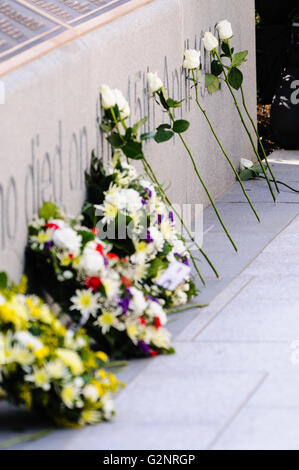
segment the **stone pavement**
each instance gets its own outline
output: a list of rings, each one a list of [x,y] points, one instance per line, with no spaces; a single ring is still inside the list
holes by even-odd
[[[176,355],[147,360],[134,361],[120,375],[129,384],[116,400],[117,415],[112,422],[79,430],[58,430],[40,440],[14,447],[20,449],[271,449],[299,449],[299,366],[291,363],[291,345],[299,336],[299,195],[282,187],[277,204],[273,205],[264,180],[246,182],[247,188],[262,219],[262,223],[258,224],[249,209],[237,184],[216,202],[239,248],[239,254],[234,254],[217,223],[210,208],[205,211],[204,220],[206,235],[203,248],[210,254],[222,275],[222,281],[217,281],[203,264],[207,285],[197,299],[201,303],[210,302],[209,307],[201,310],[194,309],[171,317],[169,326],[173,333]],[[0,407],[0,442],[23,434],[15,430],[17,425],[25,433],[50,426],[34,416],[18,411],[2,403]],[[299,188],[299,152],[275,152],[271,158],[277,178]]]

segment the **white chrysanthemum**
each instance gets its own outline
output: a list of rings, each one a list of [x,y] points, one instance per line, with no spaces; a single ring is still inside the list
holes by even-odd
[[[152,240],[153,238],[153,243],[155,248],[158,252],[162,251],[164,246],[164,239],[163,235],[160,230],[156,227],[151,227],[150,229],[150,233]]]
[[[89,276],[94,276],[99,275],[104,268],[104,261],[103,257],[98,251],[92,250],[88,248],[87,249],[85,248],[79,264],[80,268],[84,270],[88,277]]]
[[[132,297],[130,305],[130,308],[133,309],[136,314],[141,315],[147,307],[147,302],[145,299],[142,291],[134,287],[131,287],[130,290]]]
[[[75,296],[71,297],[71,300],[73,304],[70,308],[72,310],[77,310],[84,316],[95,315],[97,311],[98,307],[98,302],[99,294],[93,294],[90,289],[86,289],[80,290],[78,289]]]
[[[4,305],[6,302],[6,300],[4,296],[0,293],[0,306]]]
[[[86,399],[91,401],[92,402],[96,402],[99,396],[97,388],[93,385],[91,384],[87,384],[83,389],[83,394]]]
[[[116,326],[118,322],[117,316],[115,312],[113,311],[104,311],[98,318],[96,323],[101,327],[103,335],[110,331],[111,328]]]
[[[49,377],[52,379],[58,380],[62,378],[66,378],[67,374],[67,370],[63,363],[59,360],[55,360],[46,364],[45,369]]]
[[[110,393],[106,393],[102,398],[102,402],[104,414],[106,419],[110,419],[112,415],[113,415],[115,410],[114,408],[114,404],[113,399]]]
[[[169,331],[163,328],[159,328],[159,329],[154,328],[154,331],[152,331],[152,336],[151,340],[154,345],[159,348],[162,348],[169,349],[171,345],[171,335]]]
[[[79,253],[81,245],[81,240],[82,240],[81,236],[77,234],[77,232],[70,227],[66,227],[61,229],[57,229],[54,233],[53,237],[53,241],[59,248],[67,250],[72,253],[75,254]]]
[[[20,331],[15,333],[14,338],[16,340],[17,340],[19,344],[25,347],[34,351],[39,350],[43,348],[43,344],[37,337],[32,335],[29,331]]]
[[[159,318],[162,325],[165,325],[167,322],[167,317],[163,309],[160,304],[155,301],[151,301],[149,304],[149,305],[146,312],[149,316],[154,318],[158,317]]]
[[[139,194],[136,190],[130,188],[128,189],[123,189],[122,192],[125,202],[125,207],[129,214],[130,213],[135,213],[143,207],[142,202],[142,200]]]
[[[102,280],[102,284],[105,290],[106,295],[108,299],[112,298],[119,294],[120,288],[120,282],[118,278],[114,279],[112,277],[108,277],[103,279]]]
[[[47,392],[50,388],[50,379],[48,374],[46,370],[44,369],[34,368],[32,374],[29,374],[25,376],[25,381],[32,382],[36,387],[41,388]]]

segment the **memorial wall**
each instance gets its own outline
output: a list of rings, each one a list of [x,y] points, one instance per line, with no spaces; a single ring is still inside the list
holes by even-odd
[[[182,65],[183,52],[186,46],[202,50],[203,70],[209,71],[209,59],[203,48],[201,38],[203,31],[214,30],[215,21],[226,18],[233,24],[237,49],[249,49],[249,59],[244,68],[246,78],[244,83],[252,113],[256,105],[254,6],[254,0],[90,0],[0,0],[0,142],[0,270],[7,270],[16,280],[21,273],[27,225],[45,199],[62,205],[74,214],[78,212],[84,198],[84,170],[88,168],[92,149],[107,161],[109,157],[108,146],[99,130],[100,115],[99,88],[102,83],[122,89],[128,99],[132,112],[132,122],[144,116],[149,118],[143,132],[152,130],[167,118],[147,94],[146,71],[157,71],[172,95],[176,100],[187,99],[179,112],[191,122],[190,130],[184,135],[192,147],[202,174],[213,196],[218,197],[234,183],[234,177],[211,135],[205,121],[190,102],[190,82],[186,80]],[[169,188],[169,193],[174,203],[208,203],[178,140],[173,140],[165,144],[149,143],[146,147],[147,155],[160,178]],[[225,88],[210,97],[201,84],[201,99],[237,168],[241,157],[252,158],[252,148],[241,126],[232,101]]]

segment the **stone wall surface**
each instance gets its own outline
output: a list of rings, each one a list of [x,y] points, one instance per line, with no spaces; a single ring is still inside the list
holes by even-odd
[[[81,36],[1,77],[5,87],[5,103],[0,106],[1,123],[0,134],[0,270],[6,269],[16,280],[21,273],[27,224],[43,200],[54,200],[73,213],[77,213],[84,198],[84,170],[88,165],[92,148],[107,160],[109,156],[108,146],[98,130],[99,110],[99,87],[102,82],[122,89],[129,99],[133,113],[132,120],[148,115],[149,119],[145,131],[159,125],[165,117],[152,100],[148,100],[146,88],[146,70],[157,71],[175,98],[182,99],[190,95],[189,85],[181,68],[184,45],[202,49],[204,68],[209,71],[209,61],[203,50],[201,39],[202,32],[208,29],[212,30],[217,20],[227,18],[232,22],[235,34],[234,42],[238,50],[249,49],[249,60],[244,66],[246,91],[249,98],[249,107],[254,115],[256,97],[254,0],[218,0],[154,0],[146,5],[101,27]],[[154,141],[147,145],[146,152],[161,181],[170,185],[169,193],[175,203],[207,203],[207,198],[196,180],[191,163],[177,139],[158,146]],[[231,186],[234,180],[231,170],[213,140],[206,123],[190,101],[186,101],[182,109],[183,116],[191,122],[190,130],[185,135],[192,148],[202,174],[215,198]],[[252,151],[227,91],[224,87],[218,94],[208,96],[201,87],[202,101],[234,162],[238,166],[241,157],[252,158]]]

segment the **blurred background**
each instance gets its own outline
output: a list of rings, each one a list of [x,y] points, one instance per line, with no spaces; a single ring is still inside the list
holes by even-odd
[[[267,154],[279,148],[292,149],[299,149],[299,101],[299,0],[256,0],[256,21],[257,65],[258,107],[258,117],[259,131],[263,139]]]

